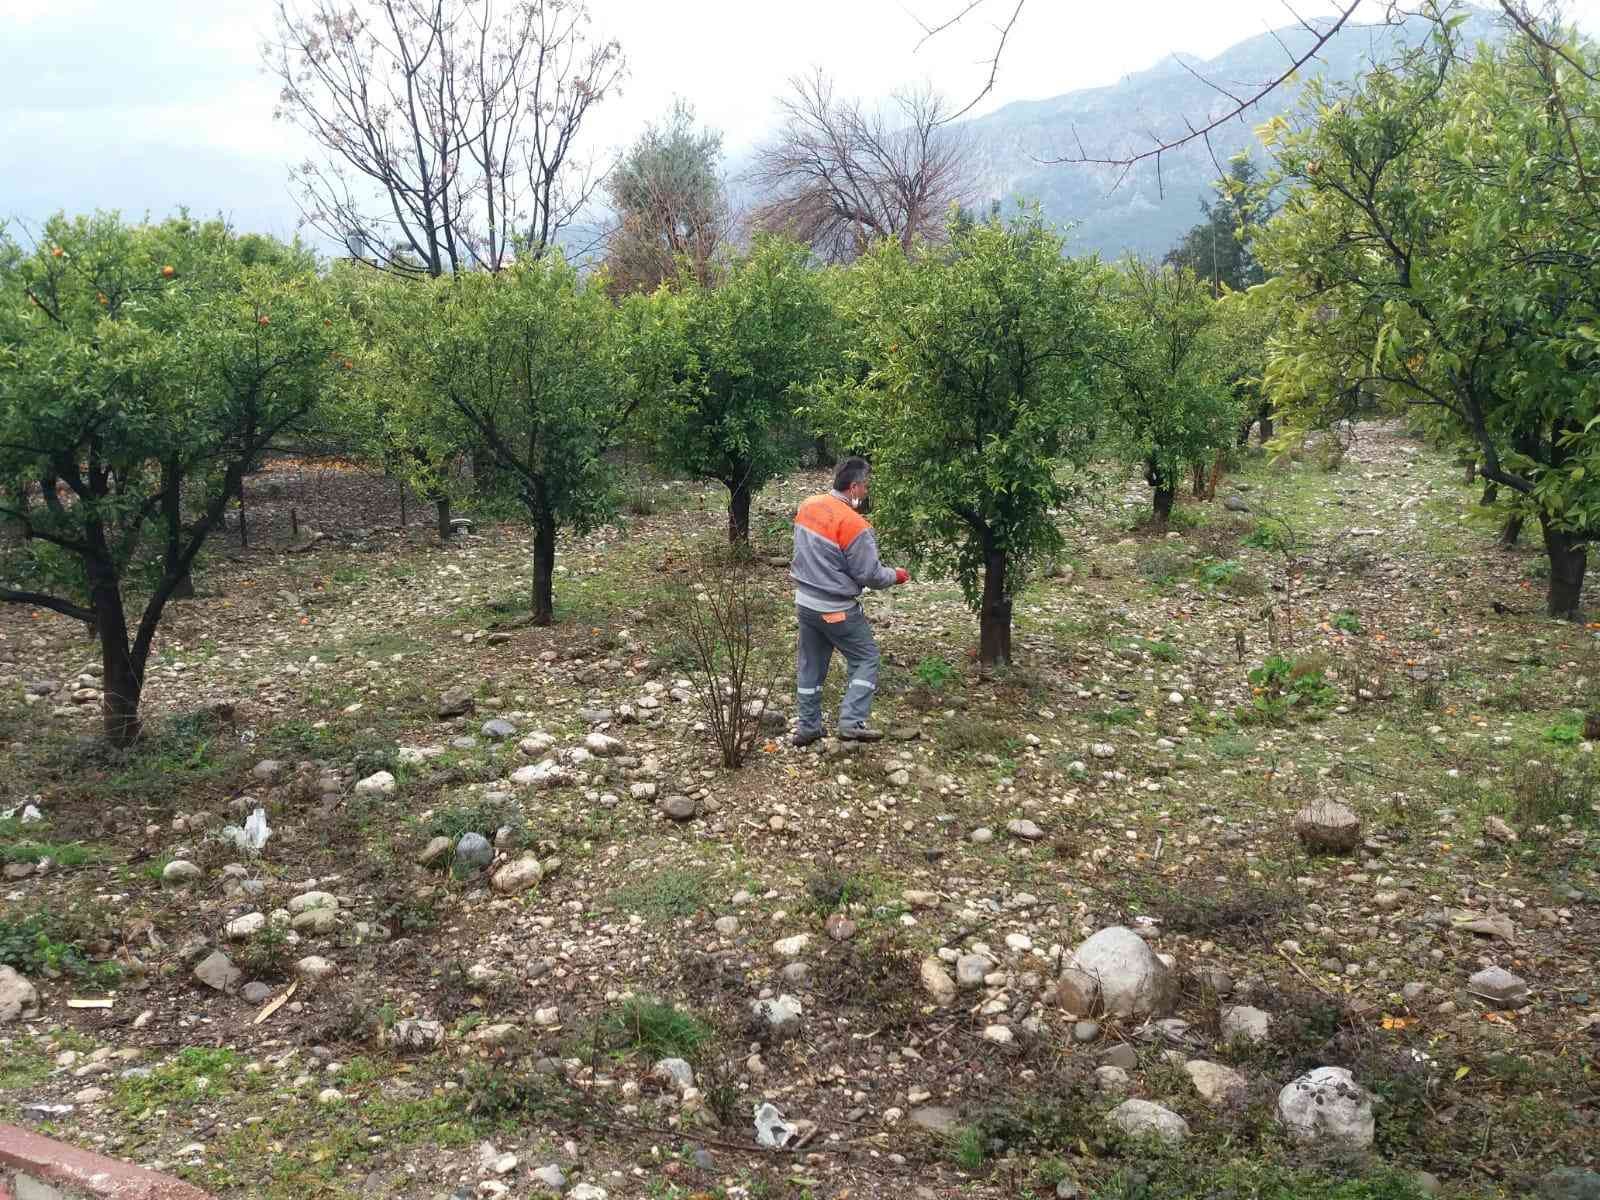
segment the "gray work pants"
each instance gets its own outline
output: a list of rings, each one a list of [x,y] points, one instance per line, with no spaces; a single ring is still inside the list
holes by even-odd
[[[849,675],[840,709],[839,719],[840,729],[864,726],[869,717],[878,676],[879,650],[864,612],[859,605],[845,613],[843,620],[825,620],[840,614],[828,614],[797,606],[797,732],[812,732],[822,729],[821,694],[834,650],[838,650],[845,658]]]

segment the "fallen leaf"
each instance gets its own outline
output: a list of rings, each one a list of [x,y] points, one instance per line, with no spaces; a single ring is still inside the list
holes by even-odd
[[[110,998],[68,998],[67,1006],[72,1009],[109,1009],[113,1007],[114,1000]]]
[[[269,1018],[284,1005],[297,989],[299,981],[295,981],[279,996],[266,1004],[254,1019],[253,1024],[260,1024]]]

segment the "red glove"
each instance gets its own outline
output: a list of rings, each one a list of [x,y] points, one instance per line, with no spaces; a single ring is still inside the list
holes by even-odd
[[[903,568],[896,568],[895,573],[896,579],[895,581],[897,585],[909,582],[910,578],[909,572]]]

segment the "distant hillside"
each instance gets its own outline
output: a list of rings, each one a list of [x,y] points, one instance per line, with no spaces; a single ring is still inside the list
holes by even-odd
[[[1117,186],[1118,169],[1035,161],[1076,154],[1078,139],[1091,157],[1121,157],[1149,147],[1148,130],[1168,135],[1182,131],[1185,116],[1198,125],[1228,110],[1231,103],[1170,57],[1152,69],[1129,76],[1113,86],[1070,92],[1044,101],[1015,103],[961,125],[972,137],[981,168],[982,191],[1004,200],[1008,210],[1015,199],[1038,199],[1046,218],[1060,226],[1076,223],[1069,245],[1075,252],[1117,257],[1130,250],[1141,256],[1161,256],[1201,217],[1199,206],[1218,174],[1203,141],[1162,156],[1160,192],[1153,163],[1144,163]],[[1298,56],[1312,41],[1306,29],[1294,27],[1246,40],[1207,62],[1183,58],[1195,73],[1241,95],[1252,85],[1280,75],[1289,63],[1285,45]],[[1342,29],[1303,74],[1351,81],[1373,62],[1388,58],[1402,45],[1417,45],[1426,37],[1429,23],[1415,18],[1401,26]],[[1211,136],[1218,162],[1249,146],[1261,154],[1252,129],[1294,105],[1304,84],[1295,83]],[[1493,16],[1478,11],[1463,32],[1471,43],[1496,36]]]

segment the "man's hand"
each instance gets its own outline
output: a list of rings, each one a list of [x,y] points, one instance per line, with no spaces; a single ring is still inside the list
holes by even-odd
[[[910,581],[910,576],[908,571],[904,568],[896,568],[895,571],[896,580],[895,581],[897,585],[904,584]]]

